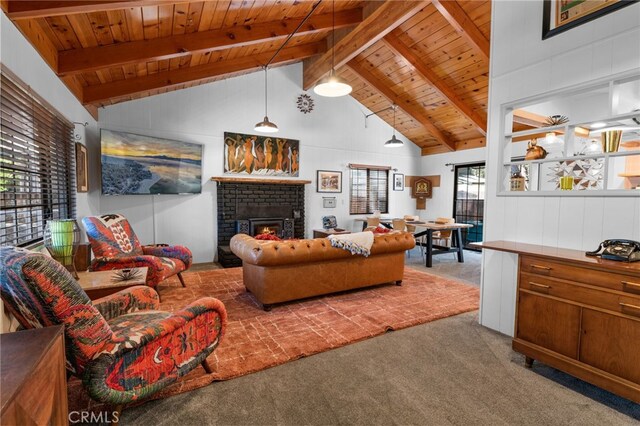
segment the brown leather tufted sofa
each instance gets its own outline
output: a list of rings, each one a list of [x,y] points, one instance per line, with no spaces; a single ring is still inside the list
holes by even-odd
[[[415,241],[412,234],[404,232],[392,232],[387,234],[376,235],[369,258],[353,254],[345,250],[332,247],[329,240],[325,238],[275,242],[257,240],[245,234],[237,234],[232,238],[230,246],[233,253],[242,259],[244,285],[262,303],[265,310],[270,310],[272,304],[391,282],[400,285],[403,277],[405,251],[414,247]]]

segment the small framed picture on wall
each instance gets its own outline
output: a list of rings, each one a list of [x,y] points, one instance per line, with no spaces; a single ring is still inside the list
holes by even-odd
[[[404,174],[397,173],[393,173],[393,190],[396,191],[403,191],[404,189]]]
[[[88,192],[88,180],[87,157],[87,150],[85,146],[80,143],[75,143],[76,167],[76,180],[77,192]]]
[[[317,170],[317,192],[322,193],[342,193],[342,171],[335,171]]]

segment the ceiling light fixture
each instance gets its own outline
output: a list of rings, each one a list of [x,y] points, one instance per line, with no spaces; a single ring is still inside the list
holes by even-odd
[[[393,133],[392,138],[385,142],[384,146],[390,148],[400,147],[404,145],[403,141],[397,139],[395,134],[396,116],[397,105],[394,104],[392,107],[393,109]]]
[[[331,65],[331,70],[328,76],[320,80],[320,82],[314,87],[314,91],[317,95],[327,97],[339,97],[347,95],[352,92],[352,87],[335,73],[335,0],[333,0],[332,5],[332,42]]]
[[[321,0],[314,4],[312,8],[302,21],[298,25],[271,57],[264,66],[265,76],[265,115],[263,120],[254,126],[254,130],[258,132],[269,133],[274,133],[279,131],[278,126],[269,120],[268,115],[268,68],[281,51],[290,40],[299,30],[314,12],[320,4]]]
[[[267,103],[268,97],[268,78],[267,80],[268,67],[266,66],[264,67],[265,75],[265,115],[263,120],[255,125],[254,130],[258,132],[269,133],[274,133],[279,131],[279,130],[276,124],[269,121],[268,116],[268,107]]]

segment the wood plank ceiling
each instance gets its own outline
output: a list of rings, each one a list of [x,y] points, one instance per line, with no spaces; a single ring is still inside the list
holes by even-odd
[[[98,108],[121,102],[194,86],[259,70],[314,6],[315,1],[258,0],[208,1],[132,0],[84,0],[60,1],[2,0],[3,10],[34,46],[54,71],[96,118]],[[421,148],[424,155],[485,146],[491,5],[489,0],[375,1],[336,0],[335,5],[336,42],[335,61],[337,72],[353,86],[352,96],[370,110],[377,111],[383,120],[393,124],[392,105],[397,105],[396,129]],[[331,69],[332,1],[324,0],[274,61],[275,66],[304,61],[304,89],[308,90]]]

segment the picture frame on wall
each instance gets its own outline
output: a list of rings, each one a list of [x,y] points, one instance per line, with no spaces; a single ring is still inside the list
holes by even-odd
[[[542,38],[543,40],[588,22],[625,7],[638,2],[640,0],[598,0],[580,1],[558,0],[543,0],[543,27]]]
[[[317,170],[317,193],[342,193],[342,171]]]
[[[396,191],[404,191],[404,174],[397,173],[393,173],[393,190]]]
[[[79,193],[83,193],[88,192],[88,179],[87,156],[87,150],[85,146],[81,143],[76,143],[75,146],[76,168],[76,191]]]

